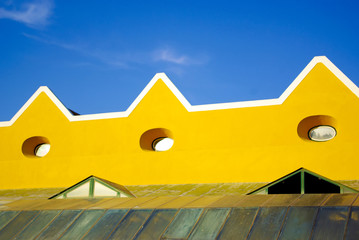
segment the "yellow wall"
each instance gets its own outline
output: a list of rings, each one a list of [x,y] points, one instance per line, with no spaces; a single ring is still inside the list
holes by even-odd
[[[226,182],[265,182],[274,180],[301,167],[305,168],[334,180],[351,180],[358,179],[359,160],[357,160],[359,128],[359,101],[357,95],[347,85],[353,84],[339,73],[328,70],[328,59],[318,58],[307,67],[308,73],[296,80],[298,84],[283,103],[266,106],[248,107],[201,111],[189,111],[172,92],[163,80],[158,79],[128,116],[94,120],[71,121],[49,96],[49,92],[43,91],[27,106],[22,109],[18,118],[0,127],[0,150],[2,154],[0,161],[0,189],[21,188],[67,187],[91,175],[95,175],[117,183],[127,185],[150,184],[217,183]],[[303,119],[316,115],[325,115],[333,118],[331,124],[337,129],[337,137],[327,142],[315,142],[298,137],[298,125]],[[141,134],[153,128],[164,128],[170,130],[176,143],[168,152],[156,152],[142,149],[140,145]],[[48,139],[51,145],[51,149],[48,155],[42,158],[24,155],[22,147],[25,140],[35,136],[42,136]],[[319,123],[313,122],[313,126]]]

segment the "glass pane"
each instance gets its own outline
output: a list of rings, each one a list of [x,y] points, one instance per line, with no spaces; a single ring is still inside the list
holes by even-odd
[[[281,181],[270,187],[268,187],[268,194],[300,194],[301,192],[301,173],[299,172]]]
[[[288,212],[285,223],[282,229],[279,239],[284,240],[284,239],[293,240],[309,239],[314,225],[314,221],[316,217],[318,211],[318,207],[291,207]]]
[[[282,225],[287,208],[281,207],[270,207],[268,208],[260,208],[260,209],[254,223],[248,239],[259,239],[263,240],[268,239],[272,240],[273,239],[277,239],[280,229]]]
[[[352,210],[349,219],[347,227],[346,238],[346,240],[357,240],[359,235],[359,207],[352,207]]]
[[[66,194],[67,198],[76,197],[89,197],[89,191],[90,181],[87,182],[71,191]]]
[[[25,226],[38,214],[38,211],[22,211],[5,226],[0,232],[0,239],[10,239],[12,238]]]
[[[195,228],[189,238],[190,239],[215,239],[225,220],[230,210],[230,209],[226,208],[218,209],[213,208],[215,209],[209,209],[205,212],[204,212]]]
[[[170,149],[173,145],[174,144],[174,140],[170,138],[166,137],[162,137],[162,138],[155,139],[152,144],[152,148],[156,151],[166,151]]]
[[[37,157],[43,157],[47,155],[49,153],[51,145],[47,143],[42,143],[44,144],[38,144],[40,145],[36,146],[34,152]]]
[[[330,126],[320,125],[322,126],[317,126],[309,130],[309,138],[314,141],[318,141],[323,142],[321,141],[326,141],[330,140],[336,136],[336,131],[334,127]]]
[[[219,239],[246,239],[247,236],[250,230],[255,217],[258,211],[258,208],[234,208],[231,212],[219,236]]]
[[[304,173],[304,178],[305,192],[306,194],[311,193],[317,194],[318,193],[340,193],[340,187],[326,180],[322,179],[318,177],[308,173]]]
[[[103,214],[106,210],[85,210],[76,220],[66,231],[64,235],[62,235],[61,239],[81,239],[95,223]]]
[[[50,224],[55,217],[60,213],[60,210],[49,210],[47,211],[42,211],[35,217],[33,221],[22,230],[14,239],[32,239],[36,237],[46,226]]]
[[[151,209],[144,209],[142,210],[131,210],[116,228],[112,234],[109,239],[132,239],[134,236],[146,221],[151,214],[153,210]]]
[[[333,240],[338,239],[343,239],[345,226],[349,210],[349,207],[322,207],[319,211],[314,230],[313,237],[312,239],[329,239]]]
[[[96,181],[95,180],[94,189],[94,195],[95,197],[102,196],[111,196],[115,197],[117,196],[117,192],[102,184]]]
[[[165,209],[163,210],[155,210],[153,214],[152,214],[147,222],[139,233],[138,235],[137,233],[136,239],[145,239],[143,240],[152,239],[159,239],[161,236],[163,232],[169,224],[175,215],[177,211],[177,209]]]
[[[18,211],[3,211],[1,212],[0,213],[0,229],[1,229],[10,221],[20,212]]]
[[[163,236],[164,239],[186,239],[192,230],[203,211],[203,209],[180,209],[179,213],[176,216],[172,222],[167,229]]]
[[[127,213],[129,211],[126,209],[112,209],[107,211],[95,225],[83,239],[88,239],[86,240],[93,239],[91,240],[105,239],[109,236],[114,229]]]
[[[72,223],[77,217],[81,212],[81,210],[63,210],[60,215],[55,218],[53,222],[43,231],[37,239],[47,239],[45,240],[52,239],[58,239],[62,234]]]

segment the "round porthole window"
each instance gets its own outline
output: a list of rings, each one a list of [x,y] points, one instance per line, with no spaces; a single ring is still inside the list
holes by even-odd
[[[34,150],[34,152],[35,156],[39,157],[43,157],[47,155],[49,153],[50,149],[50,144],[46,143],[42,143],[42,144],[37,145]]]
[[[174,136],[170,130],[169,129],[161,128],[156,128],[148,130],[141,135],[140,140],[140,146],[142,150],[149,151],[161,152],[170,150],[173,147],[174,143]]]
[[[305,118],[300,121],[297,127],[297,133],[299,137],[305,141],[312,142],[323,142],[328,141],[334,138],[337,134],[339,128],[338,123],[336,119],[330,116],[326,115],[312,115],[314,116],[309,116]]]
[[[43,157],[47,155],[49,153],[50,149],[50,140],[43,136],[33,136],[35,137],[31,137],[25,140],[22,145],[22,153],[27,157],[34,158],[39,157]]]
[[[174,140],[172,138],[166,137],[160,137],[162,138],[158,138],[153,141],[152,146],[153,150],[158,151],[166,151],[170,149],[173,145],[174,144]]]
[[[317,126],[310,129],[308,133],[309,140],[321,142],[328,141],[332,139],[336,136],[336,129],[333,127],[332,126],[320,125],[321,126]]]

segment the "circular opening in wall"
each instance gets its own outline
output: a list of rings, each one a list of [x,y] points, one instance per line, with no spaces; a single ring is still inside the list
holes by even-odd
[[[36,137],[32,137],[25,140],[22,145],[22,152],[25,156],[30,157],[42,157],[46,156],[49,152],[50,150],[50,146],[51,146],[49,141],[46,137],[38,136],[34,136]]]
[[[167,151],[172,148],[172,147],[174,143],[174,138],[172,133],[170,130],[163,128],[156,128],[148,130],[141,135],[140,140],[140,146],[142,150],[149,151]]]
[[[313,116],[310,116],[303,119],[298,125],[297,130],[298,136],[304,140],[312,142],[313,141],[319,142],[323,142],[328,141],[334,138],[337,134],[338,127],[336,121],[333,117],[325,115],[317,115]]]
[[[168,137],[160,137],[162,138],[158,138],[153,141],[152,146],[153,150],[158,151],[166,151],[170,149],[173,145],[174,144],[174,140]]]
[[[336,136],[336,132],[335,128],[331,126],[322,125],[320,126],[316,126],[309,130],[308,135],[309,139],[313,141],[317,141],[321,142],[328,141],[332,139]]]

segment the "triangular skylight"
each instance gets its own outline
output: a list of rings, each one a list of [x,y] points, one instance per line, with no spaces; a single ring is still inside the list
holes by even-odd
[[[359,191],[351,188],[310,171],[303,168],[301,168],[283,177],[264,186],[249,193],[247,195],[254,194],[299,194],[334,193],[355,193]]]
[[[135,197],[130,191],[123,186],[94,176],[91,176],[53,196],[48,199],[58,199],[79,198],[94,198],[117,197]]]

